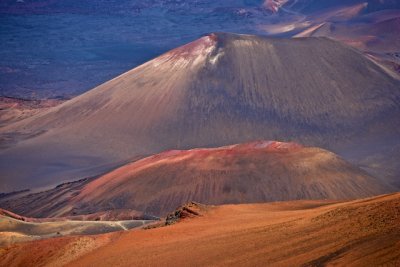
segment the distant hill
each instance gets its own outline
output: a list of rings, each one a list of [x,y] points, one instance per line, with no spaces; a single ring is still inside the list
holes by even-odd
[[[259,141],[249,143],[209,149],[173,150],[154,155],[118,168],[102,176],[71,188],[67,187],[0,202],[0,206],[26,216],[37,217],[84,215],[114,210],[117,218],[119,210],[133,209],[148,215],[163,216],[177,207],[191,201],[210,204],[249,203],[306,199],[328,199],[333,200],[352,199],[390,192],[390,188],[360,169],[350,164],[331,152],[313,147],[304,147],[298,144],[267,141]]]

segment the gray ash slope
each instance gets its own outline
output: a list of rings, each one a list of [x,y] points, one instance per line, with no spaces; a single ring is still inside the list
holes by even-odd
[[[3,136],[25,136],[8,142],[7,147],[0,152],[0,168],[2,175],[1,191],[8,191],[24,188],[44,186],[62,181],[96,175],[129,160],[169,149],[182,149],[198,147],[211,147],[262,139],[293,141],[333,150],[348,159],[363,162],[368,158],[368,169],[377,175],[386,168],[394,171],[384,174],[394,185],[400,172],[394,164],[391,152],[389,161],[386,153],[399,146],[400,134],[400,82],[389,75],[381,67],[350,47],[326,38],[272,39],[248,35],[218,33],[205,36],[193,42],[170,51],[88,92],[43,113],[0,129]]]

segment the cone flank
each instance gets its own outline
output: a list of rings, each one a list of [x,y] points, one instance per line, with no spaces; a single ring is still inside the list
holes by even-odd
[[[358,147],[373,144],[374,132],[383,132],[388,137],[381,140],[389,143],[399,137],[395,128],[400,117],[400,107],[396,99],[400,99],[399,82],[386,74],[380,67],[352,49],[338,42],[320,38],[288,39],[273,39],[257,36],[226,33],[212,33],[171,51],[92,90],[44,113],[13,124],[2,130],[10,137],[14,132],[28,140],[18,143],[18,139],[11,141],[7,150],[0,154],[0,165],[11,191],[29,186],[39,186],[51,181],[56,184],[61,180],[81,178],[96,174],[130,159],[177,149],[190,149],[198,147],[216,147],[256,140],[290,140],[307,145],[318,146],[337,151],[356,141]]]

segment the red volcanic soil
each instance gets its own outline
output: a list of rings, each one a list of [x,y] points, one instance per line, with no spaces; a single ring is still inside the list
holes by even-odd
[[[128,164],[102,176],[84,186],[77,195],[70,202],[71,207],[90,207],[100,210],[107,210],[113,208],[131,208],[158,216],[164,216],[169,211],[180,205],[190,201],[195,201],[208,204],[244,203],[299,199],[346,199],[364,197],[388,192],[389,188],[383,185],[379,181],[330,152],[318,148],[304,147],[295,143],[287,143],[268,141],[255,142],[209,149],[173,150],[159,154]]]
[[[258,204],[229,205],[210,207],[199,214],[165,227],[88,237],[59,238],[18,244],[0,249],[0,263],[4,266],[30,266],[64,264],[68,266],[151,266],[159,265],[174,266],[320,266],[330,265],[351,266],[376,266],[380,265],[397,266],[400,262],[400,193],[385,195],[372,198],[340,203],[332,203],[324,201],[304,201]]]
[[[185,203],[192,201],[209,204],[247,203],[307,199],[352,199],[390,192],[393,189],[331,152],[316,147],[304,147],[296,143],[288,143],[272,141],[258,141],[216,148],[203,148],[187,150],[171,150],[130,163],[96,178],[61,185],[51,190],[0,201],[1,207],[25,216],[46,218],[51,217],[66,217],[71,219],[104,218],[126,219],[126,215],[146,218],[147,215],[158,216],[165,216],[168,212]]]

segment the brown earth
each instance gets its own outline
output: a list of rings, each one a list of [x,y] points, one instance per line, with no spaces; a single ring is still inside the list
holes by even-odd
[[[90,237],[58,238],[41,241],[23,243],[3,248],[0,253],[0,263],[5,266],[50,266],[67,264],[69,266],[153,266],[161,264],[165,266],[191,266],[195,265],[208,266],[329,266],[333,265],[360,266],[375,266],[379,265],[396,266],[400,264],[400,193],[347,202],[335,203],[324,201],[303,201],[254,204],[229,205],[210,207],[196,216],[184,219],[170,226]],[[91,245],[80,246],[84,242]]]

